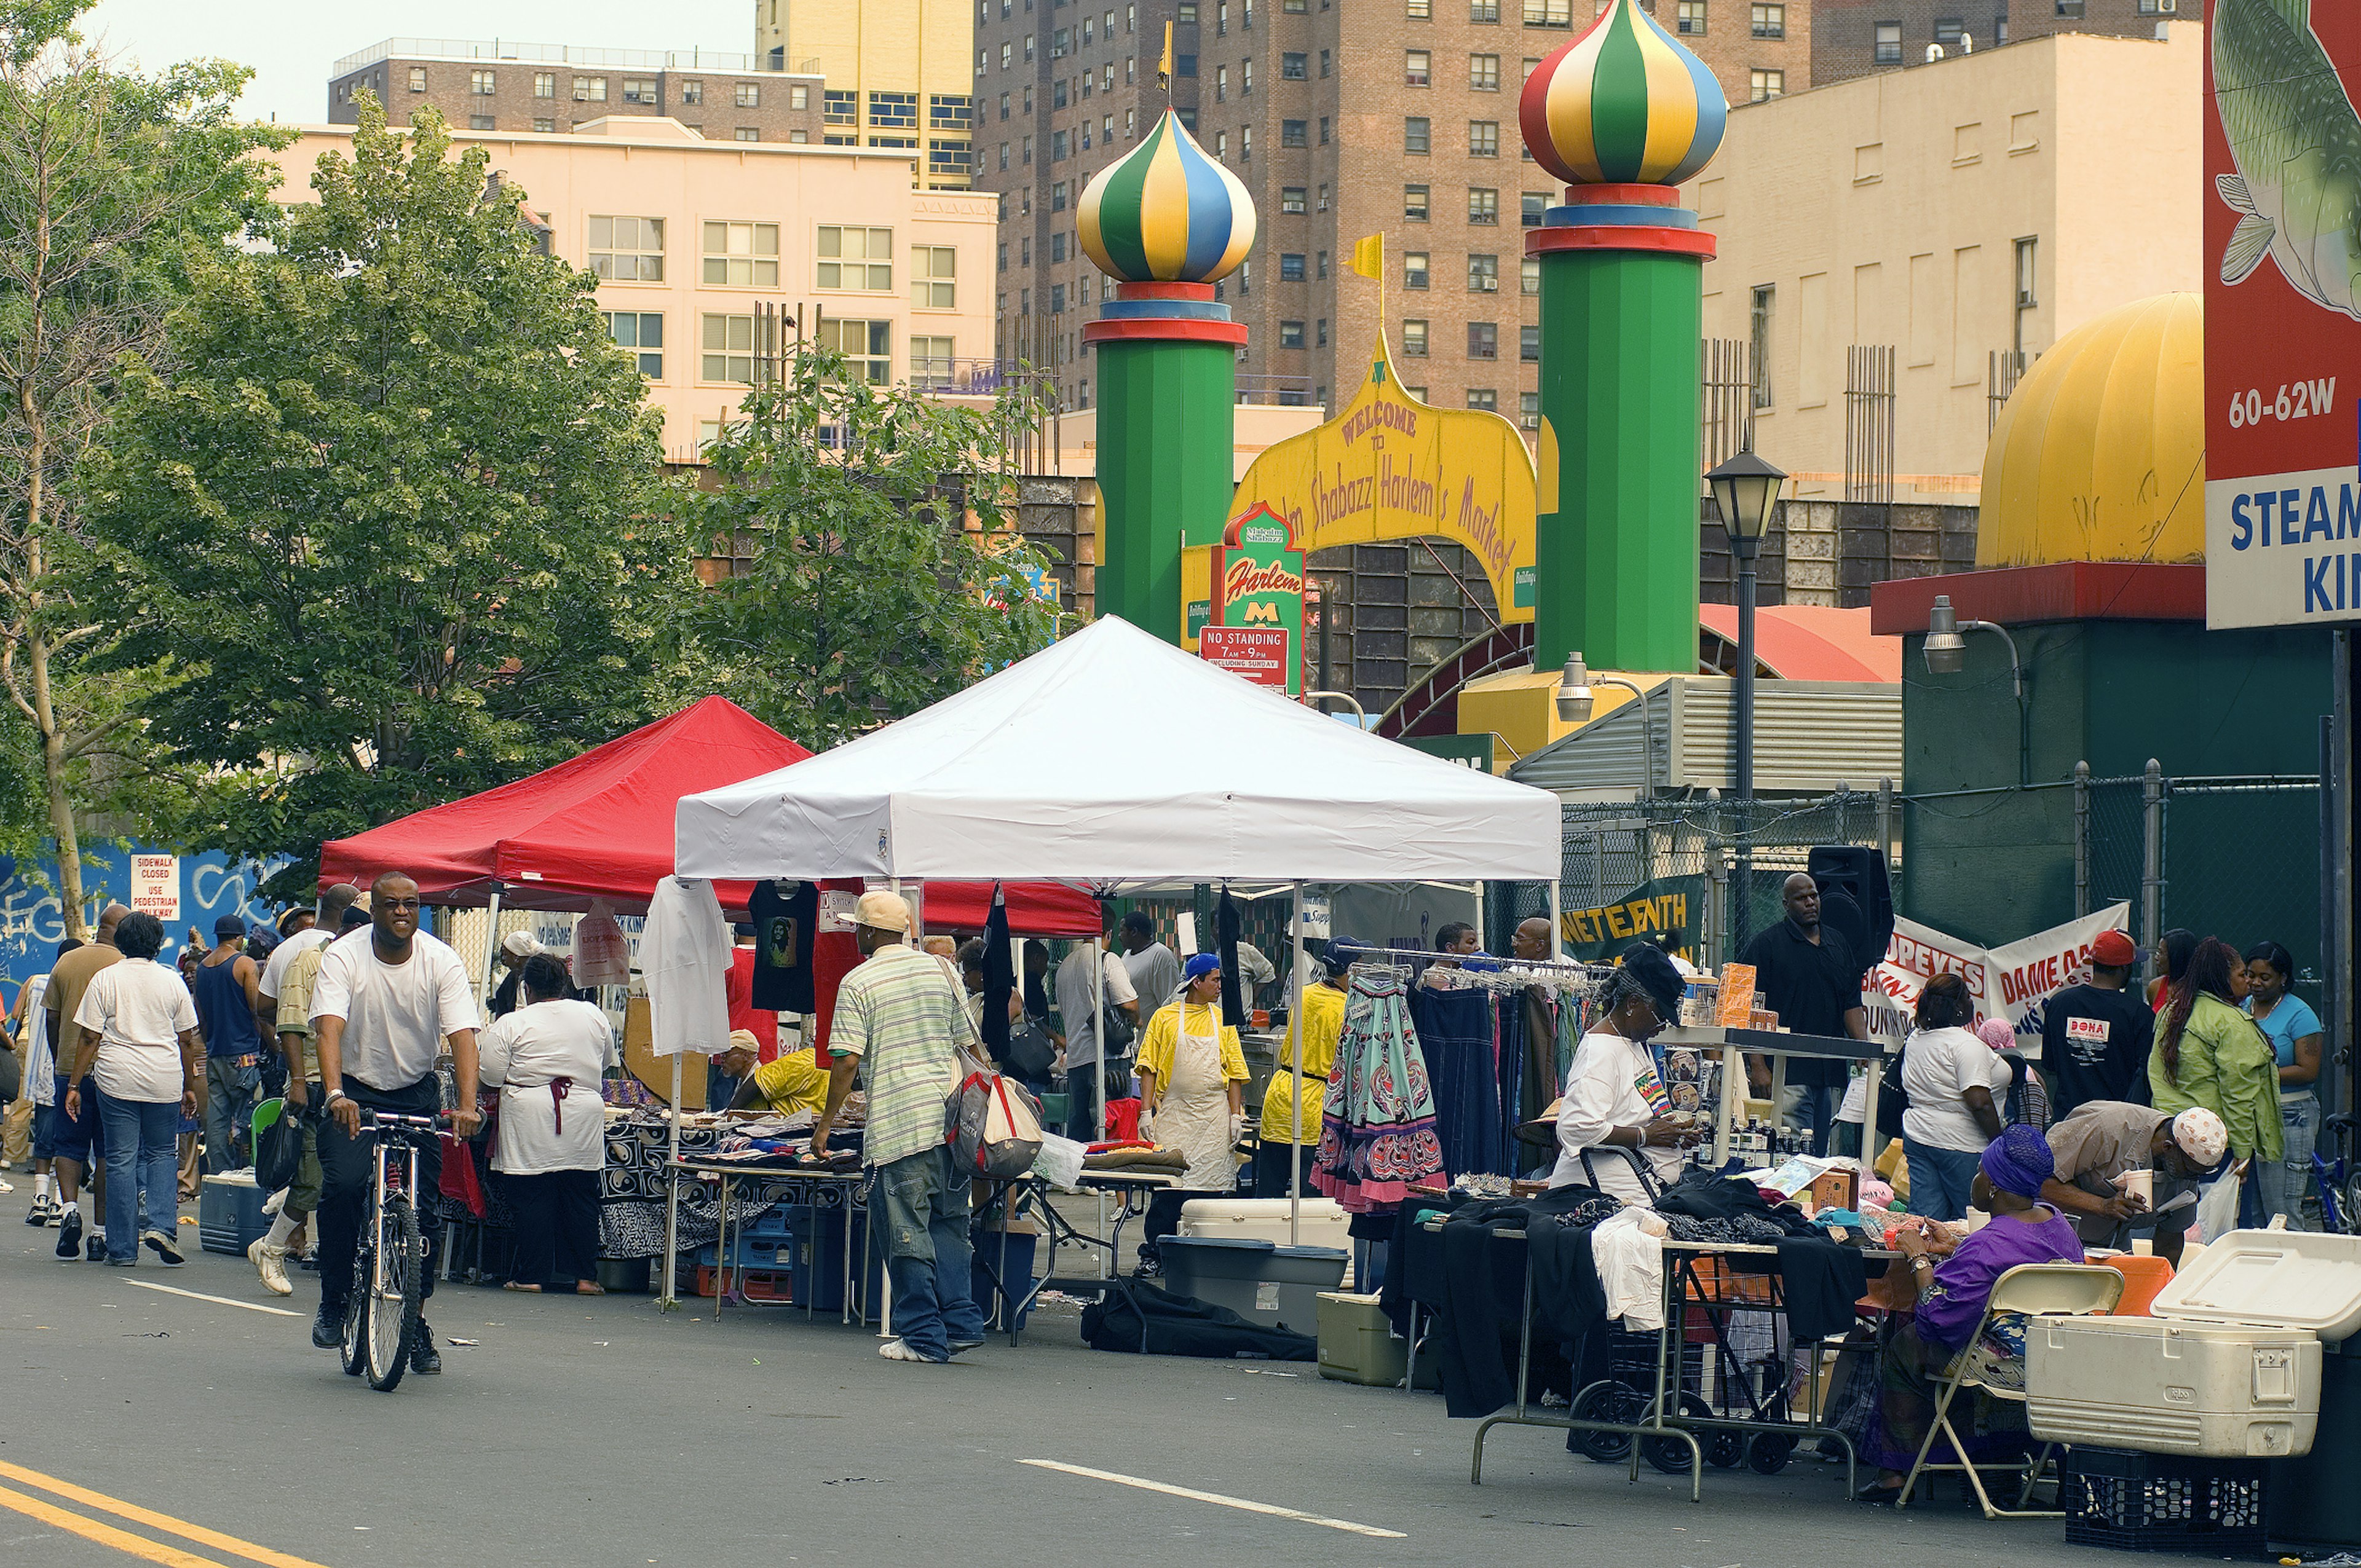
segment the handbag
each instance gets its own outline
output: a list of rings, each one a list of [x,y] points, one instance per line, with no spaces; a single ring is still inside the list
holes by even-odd
[[[946,1104],[946,1139],[952,1150],[955,1168],[971,1178],[1009,1179],[1028,1173],[1040,1152],[1043,1137],[1038,1104],[1022,1085],[962,1050],[958,1055],[962,1076]]]
[[[256,1186],[266,1194],[290,1187],[296,1181],[302,1161],[304,1122],[310,1107],[300,1110],[287,1107],[282,1101],[273,1101],[257,1108],[256,1121],[263,1121],[265,1111],[276,1104],[279,1113],[266,1123],[255,1141],[254,1157]]]
[[[1038,1023],[1028,1018],[1024,1024],[1011,1030],[1005,1058],[1009,1068],[1020,1078],[1032,1080],[1047,1080],[1054,1067],[1056,1059],[1056,1046]]]

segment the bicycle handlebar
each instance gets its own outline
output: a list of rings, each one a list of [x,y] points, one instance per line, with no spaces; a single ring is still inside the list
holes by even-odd
[[[439,1130],[452,1125],[453,1118],[447,1112],[423,1116],[375,1111],[361,1105],[357,1110],[363,1127],[381,1127],[431,1131]]]

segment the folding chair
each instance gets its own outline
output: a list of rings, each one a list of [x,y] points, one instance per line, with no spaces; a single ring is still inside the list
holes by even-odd
[[[2063,1511],[2025,1508],[2056,1445],[2045,1442],[2037,1455],[2026,1463],[2015,1508],[1998,1508],[1985,1489],[1978,1465],[1966,1460],[1967,1445],[1948,1419],[1949,1409],[1961,1391],[1977,1391],[2021,1405],[2026,1399],[2024,1358],[1996,1354],[1985,1346],[1984,1334],[1999,1315],[2106,1315],[2124,1294],[2125,1275],[2103,1266],[2052,1263],[2017,1266],[2004,1272],[1994,1284],[1969,1343],[1943,1371],[1933,1422],[1902,1488],[1896,1506],[1906,1508],[1920,1475],[1941,1471],[1964,1471],[1986,1518],[2063,1518]],[[1938,1437],[1948,1441],[1960,1463],[1930,1463],[1928,1456]]]

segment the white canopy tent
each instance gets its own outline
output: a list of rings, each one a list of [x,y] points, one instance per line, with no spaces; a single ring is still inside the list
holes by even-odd
[[[1293,1018],[1302,1018],[1301,885],[1305,883],[1509,880],[1558,883],[1561,809],[1554,795],[1442,761],[1326,717],[1108,617],[918,714],[789,768],[679,799],[675,819],[676,872],[712,878],[1060,879],[1093,886],[1153,882],[1287,879],[1296,896]]]

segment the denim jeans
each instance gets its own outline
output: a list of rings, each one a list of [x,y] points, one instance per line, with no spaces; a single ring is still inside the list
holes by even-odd
[[[179,1102],[121,1100],[99,1093],[99,1115],[105,1133],[106,1192],[105,1197],[106,1244],[109,1258],[122,1263],[136,1258],[138,1238],[137,1218],[143,1197],[149,1227],[176,1235]]]
[[[873,1245],[883,1245],[892,1292],[891,1328],[909,1347],[932,1360],[947,1359],[950,1342],[980,1342],[983,1336],[983,1316],[972,1299],[969,1182],[954,1171],[950,1150],[944,1146],[877,1167],[871,1206]]]
[[[1946,1221],[1966,1219],[1971,1186],[1981,1167],[1980,1154],[1938,1148],[1906,1137],[1904,1141],[1910,1181],[1909,1213]]]
[[[2282,1160],[2275,1164],[2257,1160],[2256,1171],[2259,1212],[2265,1223],[2275,1213],[2288,1214],[2290,1228],[2310,1228],[2302,1217],[2306,1201],[2314,1193],[2310,1163],[2323,1111],[2317,1095],[2307,1086],[2301,1092],[2282,1092],[2278,1099],[2285,1145]]]
[[[251,1141],[251,1118],[260,1090],[259,1066],[232,1058],[208,1057],[205,1072],[207,1093],[203,1115],[206,1174],[216,1174],[251,1164],[250,1156],[241,1160],[237,1144]]]
[[[1828,1143],[1829,1129],[1845,1093],[1845,1085],[1811,1085],[1791,1084],[1784,1086],[1778,1107],[1783,1124],[1788,1129],[1806,1132],[1810,1136],[1810,1153],[1823,1157],[1829,1153]]]

